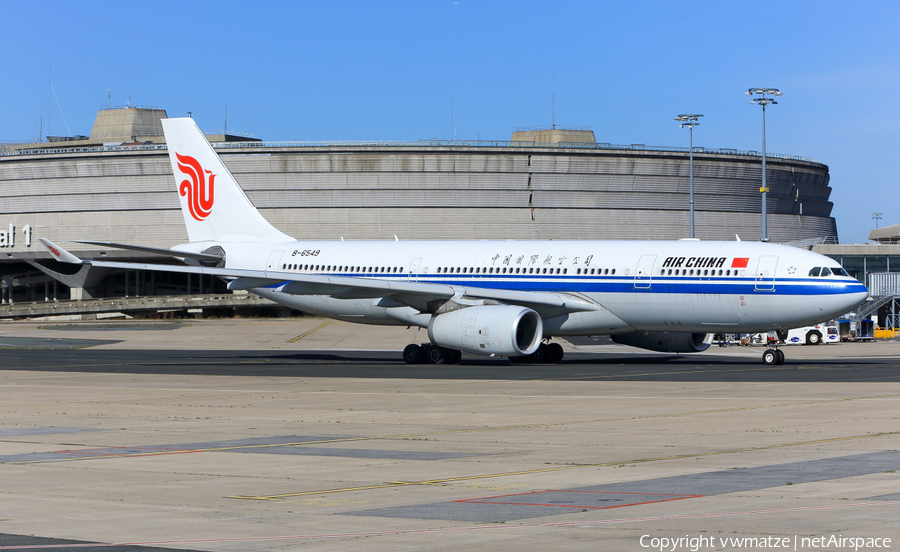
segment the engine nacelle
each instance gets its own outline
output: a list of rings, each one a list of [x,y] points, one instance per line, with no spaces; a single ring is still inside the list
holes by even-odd
[[[629,333],[611,335],[612,340],[617,343],[660,352],[685,353],[701,352],[709,348],[712,334],[679,332],[658,332],[638,331]]]
[[[525,307],[506,305],[468,307],[438,315],[432,318],[428,327],[428,334],[434,344],[451,349],[455,349],[475,354],[490,355],[518,356],[531,354],[537,349],[541,341],[543,330],[542,319],[535,311]]]

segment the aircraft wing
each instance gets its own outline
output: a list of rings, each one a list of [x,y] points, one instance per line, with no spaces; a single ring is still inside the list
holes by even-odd
[[[255,288],[270,288],[294,295],[325,295],[340,299],[375,299],[389,297],[401,304],[426,312],[428,303],[435,300],[446,301],[456,296],[474,299],[487,299],[531,308],[546,318],[568,313],[601,310],[601,306],[579,296],[563,293],[521,291],[471,286],[402,281],[372,278],[287,273],[241,269],[89,260],[83,260],[43,237],[39,239],[57,260],[74,264],[83,264],[97,267],[213,275],[229,280],[228,290],[251,290]]]
[[[97,245],[106,247],[139,252],[168,257],[187,258],[199,261],[222,261],[222,255],[214,255],[208,254],[157,248],[99,241],[75,241],[75,243],[79,243],[91,245]]]

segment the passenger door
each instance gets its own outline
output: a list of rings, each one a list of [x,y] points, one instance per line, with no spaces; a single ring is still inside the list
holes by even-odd
[[[416,282],[418,277],[419,267],[421,262],[421,258],[414,258],[411,262],[409,271],[408,276],[408,281],[412,282]]]
[[[755,291],[774,291],[775,287],[775,273],[778,260],[777,256],[766,255],[760,257],[757,268],[755,283]]]
[[[644,255],[641,256],[635,271],[634,282],[634,287],[637,289],[648,289],[651,287],[651,283],[653,266],[657,257],[656,255]]]
[[[282,249],[277,251],[272,251],[269,257],[267,264],[266,270],[280,270],[280,264],[281,258],[284,252]]]

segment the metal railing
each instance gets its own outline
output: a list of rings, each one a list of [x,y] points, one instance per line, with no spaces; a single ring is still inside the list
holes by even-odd
[[[783,244],[799,248],[811,249],[813,247],[817,245],[832,244],[839,244],[838,236],[829,235],[827,236],[822,236],[811,238],[782,242]]]
[[[650,146],[642,144],[620,145],[605,143],[583,143],[577,142],[543,143],[528,141],[470,140],[436,140],[407,141],[374,140],[368,141],[280,141],[258,142],[215,142],[211,145],[217,149],[268,148],[355,147],[454,147],[520,149],[529,148],[554,149],[618,151],[645,151],[667,153],[689,153],[690,147]],[[166,150],[165,144],[151,144],[134,146],[100,146],[65,148],[11,149],[7,151],[0,150],[0,156],[101,152],[127,150]],[[694,154],[730,155],[750,157],[761,157],[760,152],[753,150],[718,149],[699,147],[693,147]],[[806,162],[825,165],[822,161],[808,157],[767,152],[767,159],[775,159]],[[241,136],[243,135],[229,130],[228,134]]]
[[[867,318],[873,313],[894,299],[894,296],[875,296],[860,305],[857,310],[857,319],[861,320],[862,319]]]
[[[212,130],[203,130],[204,135],[225,135],[256,139],[254,133],[236,131],[232,130],[222,129],[216,129]]]
[[[161,111],[165,111],[164,107],[158,106],[147,106],[134,104],[127,102],[125,106],[115,105],[104,105],[99,108],[100,111],[112,110],[127,109],[141,109]]]
[[[867,300],[858,307],[857,312],[858,319],[862,319],[867,317],[878,310],[883,306],[900,297],[900,273],[896,272],[873,272],[868,274],[868,284],[869,296]]]
[[[870,272],[868,275],[868,287],[870,296],[876,297],[885,296],[900,296],[900,272]]]
[[[570,131],[592,131],[591,127],[587,126],[573,126],[555,125],[553,126],[542,126],[520,127],[515,127],[515,132],[541,131],[563,130]]]

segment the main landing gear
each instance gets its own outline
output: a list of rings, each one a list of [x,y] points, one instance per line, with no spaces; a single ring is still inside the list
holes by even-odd
[[[413,344],[406,346],[403,352],[403,359],[406,364],[459,364],[461,360],[461,351],[445,348],[429,343],[425,343],[421,345]],[[530,355],[509,357],[510,363],[556,364],[560,363],[564,355],[563,347],[556,343],[541,343],[536,351]]]
[[[763,353],[762,358],[763,363],[767,365],[782,365],[785,359],[784,353],[780,349],[774,348],[769,348]]]
[[[562,361],[564,354],[562,346],[557,343],[541,343],[536,351],[530,355],[522,356],[513,356],[509,357],[509,361],[514,364],[521,363],[553,364],[557,364]]]
[[[411,344],[406,347],[403,352],[403,360],[408,364],[459,364],[461,357],[461,351],[444,348],[430,343],[426,343],[421,345]]]

